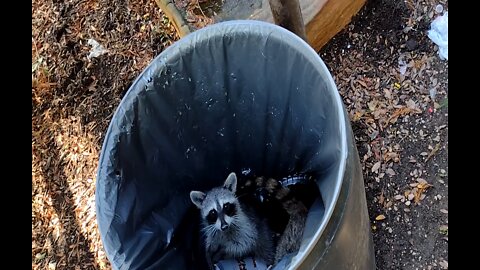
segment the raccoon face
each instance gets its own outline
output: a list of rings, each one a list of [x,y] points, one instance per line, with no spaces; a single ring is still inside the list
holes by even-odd
[[[227,202],[223,203],[216,201],[217,206],[208,211],[208,212],[204,218],[209,226],[214,226],[218,230],[224,231],[228,229],[234,221],[235,216],[237,211],[237,205],[233,202]]]
[[[228,229],[235,220],[239,206],[237,198],[235,196],[237,178],[235,174],[231,173],[227,178],[223,186],[224,187],[215,188],[206,193],[198,191],[193,191],[189,194],[192,201],[201,211],[202,216],[206,224],[206,230],[219,230],[224,231]]]

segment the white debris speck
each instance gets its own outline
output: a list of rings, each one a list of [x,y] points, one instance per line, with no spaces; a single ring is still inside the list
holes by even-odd
[[[89,39],[87,43],[92,46],[92,47],[88,56],[87,55],[87,59],[89,59],[97,57],[106,53],[107,53],[107,50],[100,44],[95,40],[93,39]]]

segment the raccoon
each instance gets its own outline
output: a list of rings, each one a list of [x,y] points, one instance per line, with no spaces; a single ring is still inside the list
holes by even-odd
[[[232,172],[228,176],[224,182],[223,186],[214,188],[205,193],[200,191],[190,191],[190,197],[191,201],[200,211],[205,239],[205,248],[209,267],[212,268],[215,263],[221,260],[232,259],[240,260],[246,257],[250,257],[261,259],[268,265],[272,265],[274,261],[274,255],[273,234],[269,228],[265,220],[258,215],[252,208],[245,204],[242,204],[236,196],[237,180],[236,174]]]
[[[287,223],[277,242],[276,246],[274,264],[276,264],[286,255],[290,253],[296,252],[299,250],[307,217],[308,210],[304,203],[295,197],[287,186],[283,186],[281,182],[271,178],[257,177],[253,180],[248,180],[242,188],[260,190],[263,195],[260,195],[271,201],[273,200],[280,204],[280,206],[288,215]]]

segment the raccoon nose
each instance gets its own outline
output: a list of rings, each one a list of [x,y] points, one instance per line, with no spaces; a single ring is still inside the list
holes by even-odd
[[[222,224],[221,227],[222,232],[223,231],[227,229],[229,227],[228,224]]]

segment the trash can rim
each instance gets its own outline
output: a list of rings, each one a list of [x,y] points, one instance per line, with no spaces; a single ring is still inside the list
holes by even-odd
[[[307,59],[311,59],[323,74],[327,81],[328,89],[332,91],[332,95],[336,102],[338,124],[341,141],[340,146],[339,172],[335,180],[335,188],[333,191],[332,202],[325,205],[325,210],[323,218],[312,239],[303,250],[295,258],[290,265],[292,269],[298,268],[303,262],[306,257],[313,249],[319,240],[331,218],[337,203],[342,185],[346,166],[346,162],[348,153],[346,127],[347,118],[345,114],[344,105],[335,83],[326,65],[320,57],[309,44],[293,33],[281,27],[271,23],[253,20],[232,20],[230,21],[220,22],[195,31],[187,35],[174,43],[153,59],[150,63],[137,77],[128,90],[115,111],[114,116],[120,113],[124,103],[131,102],[131,99],[135,97],[136,91],[135,84],[139,83],[145,73],[149,72],[159,62],[165,61],[165,56],[175,55],[184,48],[191,48],[192,44],[200,43],[217,35],[223,35],[227,32],[236,33],[247,33],[251,32],[252,28],[258,29],[258,33],[277,33],[286,37],[282,40],[292,46],[298,48],[300,52],[304,54]],[[103,163],[105,158],[108,158],[108,152],[112,146],[114,138],[110,137],[113,121],[111,121],[106,133],[99,159],[99,164]],[[101,173],[102,168],[99,168],[97,175],[97,182]],[[226,27],[229,31],[224,31]],[[99,206],[97,202],[97,210]]]

